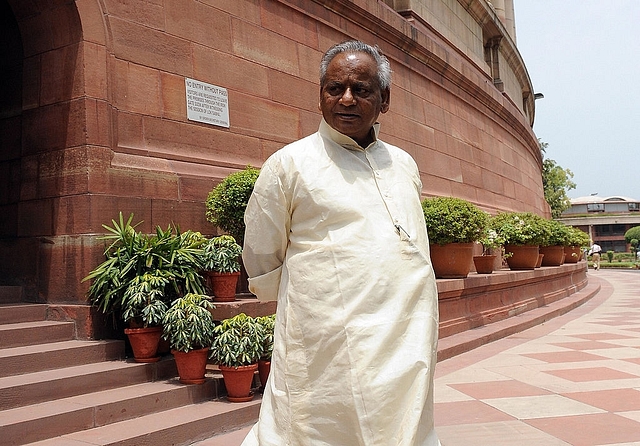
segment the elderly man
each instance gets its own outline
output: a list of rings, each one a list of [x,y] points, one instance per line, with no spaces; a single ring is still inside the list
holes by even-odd
[[[318,132],[282,148],[264,163],[245,214],[246,230],[243,257],[250,279],[250,288],[260,299],[277,300],[275,340],[270,377],[264,392],[259,420],[242,445],[279,446],[357,446],[435,446],[439,444],[433,425],[433,375],[436,359],[438,318],[436,285],[429,255],[427,233],[420,203],[421,183],[415,161],[405,152],[378,139],[377,117],[389,109],[391,74],[389,63],[379,50],[356,40],[334,45],[323,57],[320,69],[320,107],[323,117]]]

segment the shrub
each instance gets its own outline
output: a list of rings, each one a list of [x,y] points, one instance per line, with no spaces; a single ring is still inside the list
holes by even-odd
[[[259,170],[248,166],[244,170],[237,172],[231,174],[225,178],[215,187],[210,191],[206,200],[206,217],[208,221],[233,236],[238,243],[242,246],[245,230],[244,215],[248,201],[250,197],[259,174]]]
[[[489,224],[489,229],[493,229],[504,241],[505,245],[511,244],[516,245],[541,245],[549,236],[549,229],[545,219],[535,214],[528,212],[505,212],[498,214],[490,219]]]
[[[422,202],[422,207],[427,227],[430,243],[442,245],[450,243],[468,243],[477,241],[485,234],[488,214],[469,202],[458,198],[450,197],[425,198]]]

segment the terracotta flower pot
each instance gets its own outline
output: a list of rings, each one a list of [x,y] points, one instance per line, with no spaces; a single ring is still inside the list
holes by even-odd
[[[483,255],[479,256],[474,256],[473,260],[476,271],[479,274],[491,274],[494,270],[494,264],[496,257],[495,255]]]
[[[135,362],[145,363],[156,362],[161,358],[157,355],[159,342],[162,334],[162,327],[149,327],[145,328],[126,328],[123,332],[127,335],[133,351]]]
[[[266,385],[266,384],[270,371],[271,360],[259,360],[258,363],[258,369],[260,382],[263,389]]]
[[[231,402],[244,402],[252,400],[254,395],[251,390],[254,374],[258,367],[258,363],[249,365],[236,367],[219,366],[222,373],[226,389],[228,394],[227,399]]]
[[[467,277],[471,268],[473,253],[473,243],[451,243],[446,245],[430,244],[431,259],[436,278],[463,278]]]
[[[507,264],[511,270],[531,270],[535,269],[539,255],[539,249],[538,245],[505,245],[505,253],[510,255],[507,259]]]
[[[179,381],[184,384],[201,384],[205,382],[206,365],[207,363],[209,348],[204,348],[184,352],[176,350],[170,350],[174,357],[179,376]]]
[[[236,297],[236,289],[238,280],[240,276],[240,272],[229,273],[207,272],[206,277],[208,285],[214,296],[214,301],[221,302],[228,302],[235,301]]]
[[[581,248],[578,246],[566,246],[564,247],[565,257],[565,263],[576,263],[580,260],[581,256]]]
[[[542,261],[541,266],[558,266],[562,265],[564,257],[564,246],[547,246],[543,247],[540,247],[539,252],[544,255]]]

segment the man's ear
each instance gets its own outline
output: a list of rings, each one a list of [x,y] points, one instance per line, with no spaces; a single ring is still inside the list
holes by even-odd
[[[381,92],[382,100],[380,110],[381,113],[385,113],[389,110],[390,96],[390,90],[391,89],[387,88]]]

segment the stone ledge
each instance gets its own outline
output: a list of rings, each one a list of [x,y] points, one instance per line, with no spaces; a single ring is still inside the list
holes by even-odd
[[[588,282],[585,287],[569,296],[551,303],[505,319],[439,339],[438,348],[438,362],[442,361],[474,349],[483,345],[539,325],[556,317],[563,315],[585,303],[595,296],[601,289],[601,284],[597,281],[594,283]]]
[[[440,325],[439,338],[443,338],[488,324],[497,322],[554,302],[576,293],[587,285],[587,262],[574,263],[553,267],[543,267],[532,270],[522,271],[500,270],[488,275],[470,274],[466,279],[441,279],[437,281],[439,299]]]

